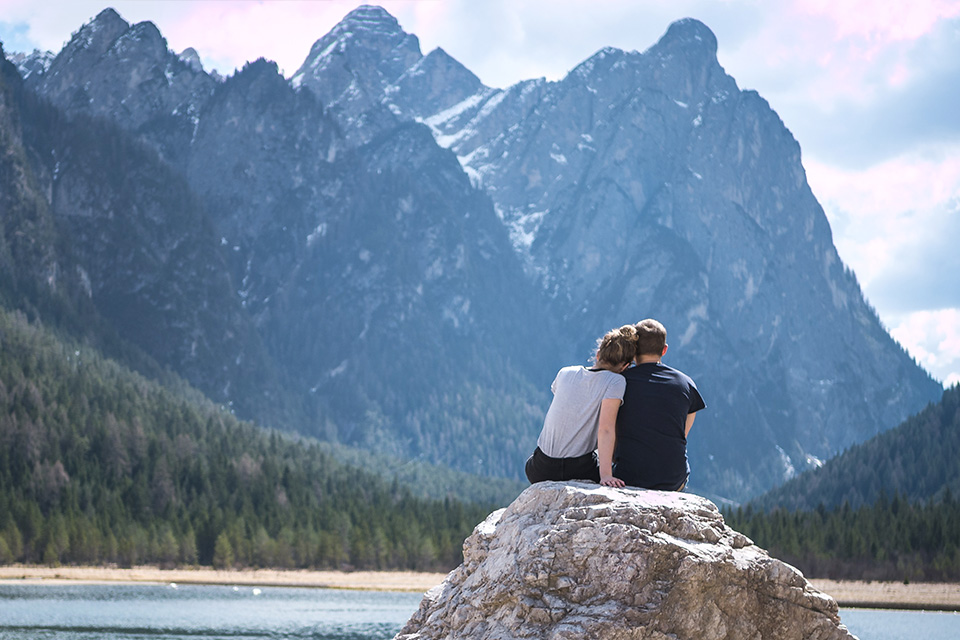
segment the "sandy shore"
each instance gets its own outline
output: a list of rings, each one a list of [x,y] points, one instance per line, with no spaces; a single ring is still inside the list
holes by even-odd
[[[254,570],[224,571],[205,567],[164,570],[147,566],[128,568],[102,567],[53,567],[16,565],[0,567],[0,581],[42,581],[46,583],[97,583],[128,582],[281,586],[423,592],[440,583],[446,576],[442,573],[351,571]],[[842,607],[918,609],[960,611],[960,583],[917,583],[814,580],[810,582],[818,589],[834,597]]]
[[[811,579],[813,586],[835,598],[841,607],[862,608],[884,608],[953,611],[960,611],[960,584],[952,583],[918,583],[847,581]]]
[[[423,573],[406,571],[390,572],[360,571],[355,572],[288,570],[217,570],[206,567],[163,570],[148,565],[129,568],[101,567],[75,567],[71,566],[55,567],[14,565],[10,566],[0,566],[0,581],[42,581],[46,583],[101,583],[124,582],[243,585],[304,587],[418,592],[424,592],[443,581],[445,573]]]

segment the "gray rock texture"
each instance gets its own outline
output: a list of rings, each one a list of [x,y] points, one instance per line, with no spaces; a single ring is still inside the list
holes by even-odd
[[[812,587],[796,569],[772,557],[746,537],[726,526],[714,503],[691,494],[608,488],[593,484],[548,482],[530,486],[508,508],[492,513],[464,543],[464,563],[425,596],[419,608],[394,640],[514,638],[634,640],[807,639],[854,638],[840,622],[836,600]]]

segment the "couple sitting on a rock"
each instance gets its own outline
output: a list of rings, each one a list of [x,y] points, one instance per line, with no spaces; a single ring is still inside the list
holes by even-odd
[[[635,325],[627,325],[609,332],[599,340],[594,367],[573,366],[561,368],[551,386],[554,395],[533,455],[526,461],[525,472],[531,483],[549,480],[592,480],[611,487],[631,486],[668,491],[682,491],[690,476],[686,452],[686,439],[698,411],[706,407],[693,380],[685,374],[660,362],[667,349],[665,327],[657,320],[647,319]]]

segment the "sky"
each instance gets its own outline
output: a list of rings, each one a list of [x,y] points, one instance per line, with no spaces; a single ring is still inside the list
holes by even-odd
[[[854,271],[865,295],[895,339],[938,380],[948,385],[960,382],[960,247],[954,246],[960,239],[960,0],[433,0],[382,0],[378,3],[395,16],[404,30],[418,37],[424,54],[440,46],[491,87],[507,87],[520,80],[542,77],[556,81],[603,46],[642,52],[657,42],[672,21],[689,16],[703,21],[718,37],[718,61],[743,89],[754,89],[768,101],[800,144],[809,183],[829,219],[840,258]],[[296,71],[315,42],[361,2],[325,0],[0,0],[0,38],[7,53],[37,49],[58,52],[80,26],[109,5],[129,22],[153,21],[176,53],[190,46],[197,50],[205,67],[227,75],[260,56],[276,61],[288,77]]]

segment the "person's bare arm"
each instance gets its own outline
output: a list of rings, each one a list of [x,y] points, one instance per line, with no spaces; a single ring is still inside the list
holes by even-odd
[[[616,439],[616,418],[621,402],[618,398],[602,399],[600,412],[598,436],[598,454],[601,482],[604,486],[619,487],[626,486],[623,481],[613,476],[612,467],[613,455]]]
[[[688,436],[693,424],[696,416],[696,412],[687,414],[685,429],[685,437]]]

